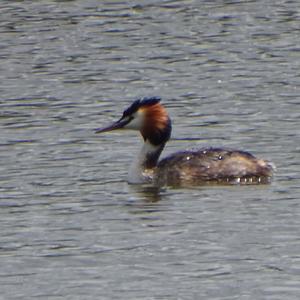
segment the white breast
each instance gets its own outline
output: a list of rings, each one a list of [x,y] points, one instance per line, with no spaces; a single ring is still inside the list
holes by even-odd
[[[153,174],[152,170],[149,170],[145,169],[145,162],[147,158],[148,155],[156,152],[159,150],[160,146],[155,146],[146,141],[140,151],[139,155],[134,160],[129,169],[128,176],[128,182],[134,184],[138,184],[148,182],[152,180],[152,174]]]

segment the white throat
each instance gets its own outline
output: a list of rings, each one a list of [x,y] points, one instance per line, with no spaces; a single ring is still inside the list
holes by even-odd
[[[163,149],[164,145],[154,145],[150,143],[146,140],[138,155],[134,160],[129,169],[128,178],[128,182],[134,184],[143,183],[152,181],[153,172],[160,154]],[[150,162],[151,166],[152,167],[148,167]]]

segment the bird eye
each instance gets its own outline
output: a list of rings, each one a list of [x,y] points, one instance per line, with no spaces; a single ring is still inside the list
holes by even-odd
[[[123,115],[120,120],[121,121],[126,123],[127,124],[131,122],[134,118],[132,115],[130,116]]]

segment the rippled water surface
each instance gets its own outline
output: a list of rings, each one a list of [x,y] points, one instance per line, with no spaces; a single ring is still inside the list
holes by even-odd
[[[235,1],[92,1],[1,1],[0,10],[0,157],[0,281],[1,299],[249,299],[295,300],[300,298],[300,146],[300,98],[299,4],[297,0]],[[141,140],[135,132],[95,135],[93,130],[118,118],[124,109],[137,97],[161,96],[173,119],[173,136],[163,155],[181,149],[209,146],[223,146],[247,150],[276,164],[277,170],[273,183],[266,186],[199,187],[188,189],[155,189],[145,186],[129,186],[126,181],[128,165],[140,146]]]

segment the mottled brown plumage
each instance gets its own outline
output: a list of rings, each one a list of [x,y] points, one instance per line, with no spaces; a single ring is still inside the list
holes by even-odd
[[[268,183],[272,175],[273,169],[271,164],[255,157],[251,154],[243,151],[215,148],[209,148],[196,151],[185,151],[173,154],[160,161],[157,166],[155,173],[155,180],[158,184],[175,185],[184,185],[189,184],[191,185],[207,183],[244,184],[251,184]]]

